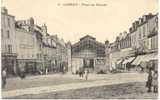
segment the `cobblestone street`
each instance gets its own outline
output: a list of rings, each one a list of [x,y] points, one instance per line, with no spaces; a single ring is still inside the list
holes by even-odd
[[[145,92],[148,90],[144,87],[145,85],[145,83],[143,82],[134,82],[130,83],[126,83],[113,85],[108,85],[95,87],[87,88],[72,90],[62,91],[49,93],[33,94],[18,96],[12,98],[19,99],[27,99],[31,98],[36,99],[69,99],[156,99],[158,98],[158,94],[153,93],[149,93]]]
[[[88,98],[89,95],[93,94],[96,96],[91,96],[91,98],[99,98],[93,92],[89,92],[91,90],[99,91],[98,94],[98,95],[106,93],[104,90],[105,88],[110,89],[108,88],[112,89],[112,93],[109,95],[112,96],[113,94],[113,98],[118,96],[121,97],[121,95],[117,95],[115,96],[114,90],[113,88],[125,89],[124,93],[126,91],[130,91],[129,94],[127,92],[123,95],[129,95],[128,97],[131,97],[132,92],[134,95],[136,90],[138,93],[145,93],[146,90],[145,87],[145,82],[147,77],[145,73],[118,73],[116,74],[105,74],[101,75],[95,74],[90,74],[89,76],[89,80],[86,81],[78,76],[79,75],[70,75],[66,74],[66,75],[57,74],[53,75],[33,76],[26,77],[26,79],[22,80],[18,78],[12,78],[8,79],[6,87],[7,88],[3,90],[2,93],[3,98],[29,98],[27,97],[34,98],[79,98],[81,97],[75,95],[72,97],[70,96],[74,93],[78,93],[76,91],[85,91],[87,88],[89,94],[85,95],[84,96],[85,93],[83,92],[83,98]],[[108,97],[104,96],[101,95],[100,99],[101,98],[106,98]],[[56,93],[58,93],[58,96],[52,95]],[[137,88],[138,85],[138,90],[134,89],[135,88]],[[51,96],[46,96],[46,95],[50,95]],[[70,91],[69,93],[66,91]],[[146,95],[147,98],[147,95],[145,94],[143,95]],[[132,89],[134,90],[132,91],[131,91]],[[22,84],[24,85],[19,85]],[[141,99],[141,94],[140,97]]]

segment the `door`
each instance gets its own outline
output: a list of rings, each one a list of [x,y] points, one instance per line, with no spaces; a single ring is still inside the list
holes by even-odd
[[[83,59],[83,67],[86,68],[94,68],[94,59]]]
[[[90,59],[90,68],[94,68],[94,59]]]

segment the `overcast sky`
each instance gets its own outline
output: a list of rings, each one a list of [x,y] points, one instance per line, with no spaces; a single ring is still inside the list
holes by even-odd
[[[16,17],[16,20],[20,20],[27,19],[30,17],[34,18],[36,23],[40,25],[44,24],[45,22],[48,27],[48,33],[53,34],[57,34],[59,38],[63,38],[65,41],[69,41],[69,40],[73,43],[79,40],[79,39],[87,34],[91,35],[97,39],[98,41],[103,42],[107,39],[111,42],[113,42],[120,32],[127,31],[133,21],[137,20],[140,17],[145,14],[152,13],[157,13],[158,5],[158,0],[3,0],[2,2],[2,6],[6,6],[9,11],[8,12]],[[75,3],[82,4],[80,3],[93,4],[97,4],[95,3],[104,4],[108,4],[105,6],[61,6],[65,3]],[[59,7],[58,4],[61,4]]]

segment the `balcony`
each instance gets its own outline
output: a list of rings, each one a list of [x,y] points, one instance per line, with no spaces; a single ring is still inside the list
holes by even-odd
[[[8,56],[17,57],[17,53],[2,53],[2,56]]]

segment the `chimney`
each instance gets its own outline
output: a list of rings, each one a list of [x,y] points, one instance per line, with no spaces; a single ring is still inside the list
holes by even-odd
[[[132,27],[130,27],[129,30],[130,34],[132,31]]]
[[[134,30],[136,27],[135,21],[133,24],[132,22],[132,26]]]
[[[140,25],[141,24],[143,23],[143,18],[139,18]]]
[[[42,29],[46,34],[47,32],[47,28],[46,24],[44,24],[42,25]]]
[[[136,21],[136,26],[135,24],[136,28],[137,28],[139,24],[139,21]]]
[[[147,14],[150,16],[153,16],[153,14],[151,13]]]
[[[1,12],[7,14],[8,14],[8,11],[6,7],[1,7]]]
[[[147,19],[146,17],[147,17],[145,14],[142,18],[143,20],[144,23]]]
[[[109,41],[107,39],[105,42],[105,45],[108,45],[109,43]]]

